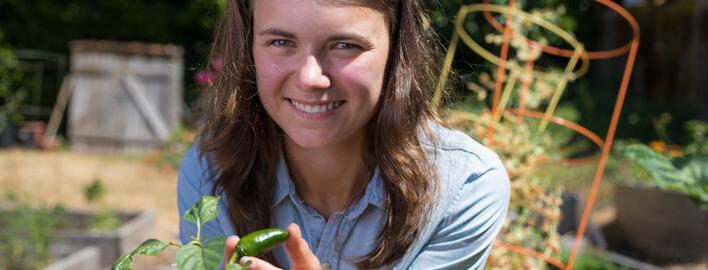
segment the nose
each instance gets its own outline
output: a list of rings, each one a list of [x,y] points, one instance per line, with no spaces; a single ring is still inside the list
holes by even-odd
[[[297,79],[299,88],[307,90],[310,89],[312,90],[323,89],[329,88],[331,83],[329,78],[324,72],[321,65],[315,56],[308,55],[299,70]]]

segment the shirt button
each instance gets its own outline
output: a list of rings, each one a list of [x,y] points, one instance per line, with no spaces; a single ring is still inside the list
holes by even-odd
[[[331,265],[328,263],[324,263],[321,265],[322,269],[323,270],[329,270],[331,269]]]

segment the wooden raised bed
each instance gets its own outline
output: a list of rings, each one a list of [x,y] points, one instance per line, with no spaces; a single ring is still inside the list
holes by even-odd
[[[100,269],[100,251],[96,246],[81,247],[62,245],[55,245],[52,247],[55,257],[59,258],[43,269],[45,270],[93,270]]]
[[[69,225],[68,229],[62,229],[57,231],[55,241],[60,244],[64,244],[74,246],[94,246],[100,250],[100,263],[101,267],[107,268],[121,255],[128,252],[138,246],[146,239],[153,237],[155,218],[154,214],[150,212],[130,213],[119,213],[121,223],[120,227],[111,231],[93,231],[86,229],[94,213],[87,212],[70,212],[64,217]]]

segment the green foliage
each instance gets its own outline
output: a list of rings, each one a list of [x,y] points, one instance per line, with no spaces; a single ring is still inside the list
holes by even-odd
[[[687,131],[687,135],[689,136],[690,143],[685,146],[684,151],[684,155],[708,155],[708,139],[705,138],[708,136],[708,123],[698,120],[692,120],[685,123],[685,127]]]
[[[93,216],[89,225],[89,229],[93,231],[112,231],[120,226],[121,221],[117,213],[112,209],[108,207],[103,203],[103,199],[107,191],[105,186],[100,178],[96,177],[92,182],[83,187],[84,197],[89,204],[98,205],[99,209]]]
[[[674,104],[653,101],[639,94],[635,93],[635,89],[630,89],[626,97],[616,132],[616,139],[636,139],[643,142],[649,142],[653,140],[661,140],[676,144],[686,144],[690,138],[686,137],[684,126],[687,121],[697,118],[694,110],[684,104]],[[608,129],[620,81],[600,83],[592,78],[590,73],[586,79],[570,85],[565,98],[579,111],[581,116],[578,123],[603,137]],[[618,79],[621,73],[616,72]],[[657,128],[664,128],[658,131]]]
[[[223,256],[225,239],[224,237],[215,237],[207,241],[204,246],[195,242],[193,242],[178,249],[175,255],[175,260],[180,269],[217,269],[219,263],[220,263]]]
[[[4,44],[3,33],[0,28],[0,134],[10,124],[16,125],[21,122],[23,118],[19,111],[20,102],[26,97],[27,92],[22,88],[21,83],[23,79],[23,73],[18,67],[18,62],[12,50]]]
[[[67,1],[39,0],[0,0],[0,28],[11,37],[8,41],[15,46],[49,50],[60,52],[67,51],[68,42],[73,39],[82,38],[124,40],[128,41],[137,40],[166,43],[188,43],[190,38],[208,43],[212,28],[224,4],[222,0],[211,0],[175,1],[167,0],[145,1],[136,0],[110,1],[73,0]]]
[[[184,79],[187,84],[186,98],[189,102],[199,94],[190,82],[195,69],[204,64],[208,54],[214,28],[218,19],[225,7],[226,0],[154,0],[150,1],[132,0],[110,1],[76,0],[57,1],[53,0],[0,0],[0,32],[5,32],[6,42],[16,48],[43,50],[68,55],[70,41],[78,39],[91,39],[125,41],[137,41],[153,43],[168,43],[180,45],[185,49],[184,57],[186,66]]]
[[[578,270],[628,270],[631,269],[614,263],[608,259],[606,254],[598,250],[591,249],[580,252],[576,258],[573,269]],[[567,261],[569,254],[568,250],[563,250],[563,261]],[[547,265],[552,269],[557,269],[551,265]]]
[[[205,224],[217,217],[219,211],[218,202],[219,197],[214,197],[206,196],[197,203],[191,208],[185,212],[184,217],[185,220],[195,224],[200,228]],[[201,241],[200,234],[200,230],[198,229],[196,238],[192,240]]]
[[[170,245],[179,245],[171,243],[167,243],[154,239],[148,239],[135,249],[128,253],[123,255],[116,260],[112,266],[112,270],[130,270],[132,261],[134,256],[137,255],[153,256],[159,254]]]
[[[118,258],[112,266],[112,270],[130,270],[132,261],[135,255],[145,255],[150,256],[159,254],[169,246],[179,247],[175,254],[175,261],[179,270],[207,270],[216,269],[221,262],[225,248],[225,237],[221,236],[213,237],[205,242],[201,240],[200,232],[203,225],[216,218],[220,210],[218,206],[219,197],[203,196],[200,201],[193,205],[184,215],[184,219],[196,225],[197,233],[188,244],[182,245],[170,242],[168,243],[153,239],[147,240],[134,250]],[[254,232],[243,237],[236,247],[237,250],[242,249],[241,244],[248,245],[249,255],[253,255],[270,248],[286,239],[288,233],[279,229],[268,229]],[[247,270],[250,264],[251,260],[242,265],[237,263],[236,252],[225,265],[226,270]]]
[[[51,259],[50,248],[53,238],[54,232],[60,225],[56,216],[63,211],[60,207],[49,208],[41,207],[32,207],[28,203],[21,201],[14,193],[6,193],[3,205],[9,207],[6,209],[0,209],[0,269],[16,270],[23,269],[39,269],[48,264]]]
[[[191,207],[184,215],[185,220],[194,223],[197,227],[197,236],[193,236],[189,243],[184,245],[152,239],[147,240],[138,247],[132,251],[119,257],[112,266],[112,270],[130,270],[133,258],[137,255],[151,256],[158,255],[169,246],[179,247],[175,254],[175,259],[178,269],[183,270],[209,270],[216,269],[221,262],[224,252],[225,237],[221,236],[214,237],[203,243],[200,235],[201,227],[208,222],[216,218],[220,210],[218,204],[220,197],[204,196],[201,200]],[[226,269],[244,270],[248,268],[248,264],[242,266],[234,263],[226,264]]]
[[[121,225],[121,220],[118,214],[112,209],[106,207],[102,207],[104,208],[99,209],[97,213],[93,216],[91,222],[89,226],[90,230],[97,231],[109,231],[113,230],[117,228]]]
[[[702,208],[708,208],[708,155],[701,155],[686,157],[679,157],[669,158],[654,151],[646,145],[640,144],[636,144],[625,147],[625,155],[644,169],[653,179],[656,186],[660,188],[680,192],[686,194],[697,202]]]
[[[93,182],[92,182],[84,187],[83,192],[84,190],[84,196],[87,202],[91,203],[95,203],[101,200],[102,200],[105,195],[106,191],[106,189],[102,182],[100,178],[94,178]]]

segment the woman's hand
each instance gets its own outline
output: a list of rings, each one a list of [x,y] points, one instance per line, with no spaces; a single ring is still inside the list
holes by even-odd
[[[306,241],[302,238],[299,226],[293,223],[291,223],[286,229],[290,235],[284,243],[290,262],[290,269],[295,270],[320,270],[320,262],[310,249]],[[243,264],[249,261],[252,262],[248,269],[251,270],[267,270],[280,269],[263,260],[253,257],[246,256],[240,259],[239,263]],[[226,264],[233,254],[235,247],[239,240],[238,236],[231,236],[226,239],[225,247],[224,262]]]

